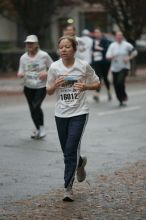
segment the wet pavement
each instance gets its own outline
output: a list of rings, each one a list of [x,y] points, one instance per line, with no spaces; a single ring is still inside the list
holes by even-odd
[[[108,220],[120,220],[124,219],[133,220],[142,220],[146,219],[146,200],[145,196],[146,188],[146,164],[145,160],[146,154],[146,138],[145,134],[146,126],[146,118],[145,114],[146,104],[145,99],[146,93],[145,80],[141,79],[137,81],[129,81],[127,86],[129,97],[128,107],[124,108],[119,108],[113,92],[113,101],[108,103],[104,87],[101,94],[100,103],[95,103],[92,97],[93,93],[89,93],[88,98],[90,106],[90,115],[88,124],[82,142],[82,153],[88,157],[87,172],[87,180],[82,184],[75,183],[75,202],[72,204],[66,204],[62,203],[63,169],[64,168],[62,155],[59,144],[54,119],[54,111],[55,97],[47,97],[43,105],[47,135],[45,139],[41,141],[32,140],[29,138],[33,125],[30,118],[28,107],[23,95],[15,95],[11,96],[6,94],[0,96],[0,171],[0,220],[23,219],[75,220],[79,219]]]

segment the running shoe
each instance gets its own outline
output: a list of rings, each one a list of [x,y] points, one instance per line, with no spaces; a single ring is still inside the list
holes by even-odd
[[[119,107],[126,107],[127,105],[127,103],[125,102],[120,102]]]
[[[82,157],[83,163],[82,161],[82,165],[78,168],[77,169],[77,178],[78,182],[83,182],[85,180],[86,176],[85,165],[86,167],[87,162],[87,158],[86,157]]]
[[[44,126],[40,126],[40,128],[37,136],[36,139],[41,139],[45,137],[46,135],[45,129]]]
[[[73,202],[74,201],[73,197],[73,193],[72,188],[65,188],[64,190],[64,194],[63,201],[68,202]]]
[[[98,103],[100,100],[99,101],[99,96],[95,95],[94,97],[93,95],[93,99]]]
[[[31,137],[32,139],[36,139],[39,133],[39,130],[33,130],[32,133]]]

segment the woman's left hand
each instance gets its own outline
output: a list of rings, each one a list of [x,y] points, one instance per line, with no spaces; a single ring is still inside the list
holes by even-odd
[[[78,82],[74,84],[74,89],[80,92],[82,92],[86,90],[86,84],[82,82]]]
[[[45,80],[47,77],[47,72],[46,71],[42,71],[41,73],[40,71],[40,77],[39,75],[40,80]]]

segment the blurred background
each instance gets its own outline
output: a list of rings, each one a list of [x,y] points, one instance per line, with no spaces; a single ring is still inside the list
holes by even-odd
[[[146,49],[146,0],[104,0],[41,0],[0,0],[0,74],[6,74],[12,72],[12,73],[17,71],[19,59],[22,53],[24,53],[25,47],[24,42],[26,35],[35,34],[39,37],[41,48],[49,52],[53,59],[56,60],[57,56],[56,50],[58,37],[62,36],[63,30],[68,24],[73,24],[76,28],[78,37],[80,36],[83,29],[87,29],[92,33],[95,27],[100,27],[112,41],[114,32],[118,30],[122,31],[127,40],[136,46],[139,52],[136,61],[137,66],[140,67],[145,65]]]

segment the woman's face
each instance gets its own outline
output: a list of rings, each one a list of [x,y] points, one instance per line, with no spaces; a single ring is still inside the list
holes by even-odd
[[[124,37],[122,32],[117,32],[115,37],[117,42],[119,42],[119,43],[123,41]]]
[[[96,30],[95,28],[94,33],[95,38],[100,39],[101,39],[102,35],[101,31],[97,29]]]
[[[75,36],[76,35],[75,30],[72,26],[68,26],[68,28],[67,26],[65,30],[66,34],[66,35],[73,36]]]
[[[71,41],[67,39],[64,39],[60,41],[59,46],[59,52],[62,59],[69,59],[74,58],[75,51],[72,45],[72,42]]]
[[[28,42],[26,43],[26,47],[29,53],[36,51],[38,48],[38,43],[34,43]]]

